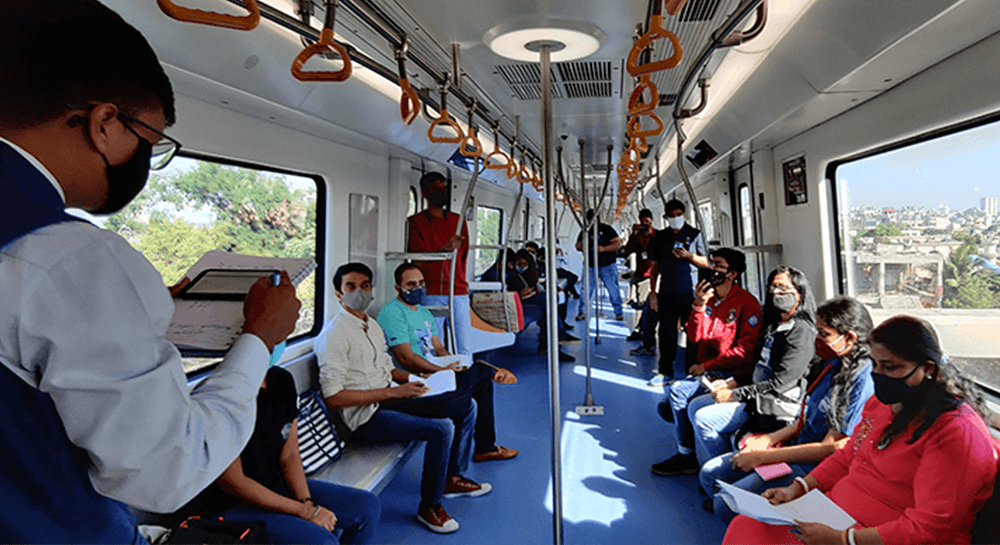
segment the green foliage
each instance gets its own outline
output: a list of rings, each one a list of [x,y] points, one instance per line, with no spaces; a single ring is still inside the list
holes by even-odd
[[[501,220],[502,215],[498,210],[482,207],[478,207],[477,214],[477,244],[498,244],[500,240]],[[498,255],[498,250],[476,250],[475,257],[475,266],[474,271],[478,274],[480,274],[490,267],[495,261]]]
[[[1000,278],[976,265],[971,257],[980,251],[974,235],[956,232],[952,238],[963,243],[951,253],[945,263],[945,296],[943,302],[943,308],[973,309],[1000,308]]]
[[[867,231],[859,236],[863,237],[879,237],[902,236],[903,232],[902,227],[898,225],[882,223],[878,225],[875,229]]]

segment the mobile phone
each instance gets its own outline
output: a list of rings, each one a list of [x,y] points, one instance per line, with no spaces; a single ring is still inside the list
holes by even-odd
[[[203,271],[177,294],[176,298],[187,300],[217,300],[240,301],[245,299],[252,285],[262,277],[272,278],[279,270],[249,270],[227,269],[207,269]]]

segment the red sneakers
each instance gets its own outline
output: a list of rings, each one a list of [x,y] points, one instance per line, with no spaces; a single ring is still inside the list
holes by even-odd
[[[459,528],[458,522],[451,518],[441,505],[431,506],[422,502],[421,503],[416,516],[418,520],[432,531],[438,533],[451,533],[455,531]]]
[[[446,481],[444,491],[444,498],[465,497],[476,497],[484,495],[492,490],[492,485],[488,483],[478,483],[461,476],[451,476]]]

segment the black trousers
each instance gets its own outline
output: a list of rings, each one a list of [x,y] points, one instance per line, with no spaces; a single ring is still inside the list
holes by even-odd
[[[659,349],[658,372],[667,377],[681,377],[686,375],[688,367],[694,363],[694,350],[686,350],[684,359],[680,368],[675,370],[675,361],[677,353],[678,324],[686,324],[691,311],[694,299],[693,293],[679,294],[668,294],[660,293],[657,298],[658,302],[658,317]]]

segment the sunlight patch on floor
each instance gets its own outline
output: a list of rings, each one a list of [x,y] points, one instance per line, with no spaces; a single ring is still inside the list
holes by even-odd
[[[591,368],[591,378],[612,383],[623,386],[637,389],[648,392],[663,392],[663,387],[653,387],[648,385],[646,380],[638,378],[626,376],[600,369],[595,369]],[[583,376],[587,376],[586,366],[576,365],[573,370],[576,375]]]
[[[561,436],[562,452],[563,518],[570,523],[595,522],[610,527],[612,523],[623,518],[628,510],[626,502],[623,498],[609,495],[593,487],[608,489],[626,487],[635,488],[633,483],[615,477],[615,472],[625,468],[613,461],[617,457],[617,453],[602,447],[599,441],[587,431],[597,429],[599,425],[567,420],[563,424]],[[545,506],[549,512],[553,512],[553,498],[552,481],[550,477],[546,495]],[[571,418],[569,412],[565,418]]]

